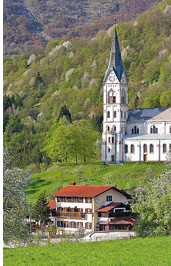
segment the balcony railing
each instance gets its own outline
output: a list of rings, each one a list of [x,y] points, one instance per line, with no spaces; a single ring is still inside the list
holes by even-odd
[[[60,211],[62,212],[57,212],[57,216],[63,218],[63,217],[66,218],[64,217],[68,218],[66,217],[71,218],[85,218],[85,213],[79,212],[64,212]]]

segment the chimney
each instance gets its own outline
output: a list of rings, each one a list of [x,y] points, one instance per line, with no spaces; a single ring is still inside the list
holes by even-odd
[[[71,181],[71,183],[70,184],[74,186],[75,184],[76,186],[76,182],[75,181]]]

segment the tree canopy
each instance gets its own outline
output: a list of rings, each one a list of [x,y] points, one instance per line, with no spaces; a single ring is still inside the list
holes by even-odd
[[[4,242],[9,242],[13,240],[27,240],[29,233],[28,228],[24,220],[28,214],[29,208],[29,204],[25,193],[25,189],[27,188],[29,181],[29,174],[25,171],[21,169],[15,168],[13,166],[13,155],[9,151],[5,149],[4,151],[3,172],[3,234]]]
[[[168,162],[167,162],[163,172],[156,177],[151,179],[150,182],[151,187],[142,188],[141,186],[136,189],[136,196],[137,204],[134,208],[134,211],[138,212],[141,218],[137,222],[135,229],[139,236],[143,237],[155,235],[166,235],[170,233],[171,229],[171,162],[170,157]]]

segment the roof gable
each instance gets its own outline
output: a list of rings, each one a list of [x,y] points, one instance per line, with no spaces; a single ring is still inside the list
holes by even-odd
[[[117,191],[122,194],[123,194],[128,198],[130,198],[130,195],[125,192],[124,191],[117,188],[116,187],[115,185],[111,186],[89,186],[85,185],[81,186],[71,185],[69,185],[51,194],[50,196],[54,196],[69,197],[95,197],[109,190],[109,189],[113,189]]]

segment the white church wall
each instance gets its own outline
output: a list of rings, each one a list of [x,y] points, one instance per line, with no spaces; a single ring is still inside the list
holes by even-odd
[[[164,140],[154,139],[137,140],[129,139],[125,139],[123,143],[123,161],[165,161],[168,153],[171,147],[171,139],[162,139]],[[127,153],[125,153],[125,145],[129,146],[128,147]],[[135,146],[134,147],[134,152],[131,152],[131,145]],[[146,144],[146,149],[145,147]]]

